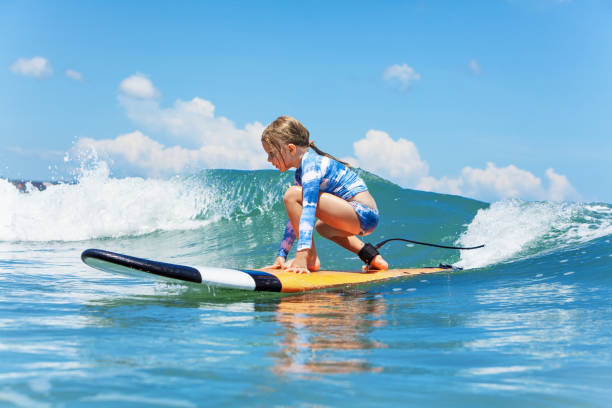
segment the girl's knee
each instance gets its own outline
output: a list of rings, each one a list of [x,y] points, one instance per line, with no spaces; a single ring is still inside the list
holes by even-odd
[[[315,228],[318,233],[323,237],[334,240],[332,239],[339,237],[346,237],[353,234],[347,232],[336,229],[327,224],[321,220],[317,220],[315,224]]]
[[[297,186],[290,186],[286,191],[284,195],[283,199],[285,203],[299,201],[297,202],[301,202],[302,198],[302,191],[301,187]]]
[[[326,225],[325,223],[320,220],[317,220],[315,224],[315,229],[320,235],[324,236],[324,228]]]

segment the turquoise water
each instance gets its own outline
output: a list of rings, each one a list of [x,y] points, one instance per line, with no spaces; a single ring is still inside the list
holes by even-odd
[[[0,181],[0,406],[35,407],[159,406],[178,407],[221,406],[336,407],[340,406],[543,407],[605,407],[612,402],[611,278],[612,274],[612,205],[604,203],[564,203],[507,201],[490,204],[453,196],[405,190],[372,175],[364,174],[383,215],[380,227],[369,239],[373,243],[395,236],[447,244],[488,244],[483,250],[458,252],[391,242],[381,250],[393,267],[426,266],[450,262],[466,269],[352,288],[293,295],[213,290],[201,285],[171,284],[112,275],[89,268],[80,261],[81,250],[94,247],[173,263],[253,268],[272,263],[286,220],[281,203],[282,187],[289,184],[291,176],[269,171],[212,171],[165,180],[111,178],[103,165],[82,175],[77,184],[51,185],[45,190],[20,193],[7,180]],[[357,257],[316,236],[324,268],[358,269]]]

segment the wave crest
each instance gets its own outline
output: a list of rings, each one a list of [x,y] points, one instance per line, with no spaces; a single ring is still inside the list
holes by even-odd
[[[465,246],[475,245],[485,241],[487,247],[474,251],[461,251],[461,259],[456,265],[467,269],[480,267],[535,256],[555,250],[586,242],[612,234],[612,207],[606,204],[592,204],[557,202],[524,202],[517,199],[493,203],[490,207],[479,210],[465,232],[460,237],[456,243]]]

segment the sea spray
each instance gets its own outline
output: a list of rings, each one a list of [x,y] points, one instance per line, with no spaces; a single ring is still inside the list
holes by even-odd
[[[134,178],[116,179],[109,177],[109,169],[103,161],[96,168],[83,171],[76,184],[63,184],[51,185],[45,191],[32,190],[25,194],[21,193],[11,184],[4,180],[0,180],[0,241],[75,241],[95,238],[145,234],[157,230],[195,229],[211,221],[195,219],[201,210],[198,206],[198,195],[185,189],[182,183],[174,179],[164,180]]]
[[[75,182],[48,185],[46,189],[26,188],[25,193],[19,190],[8,180],[0,179],[0,241],[77,241],[102,238],[114,238],[143,235],[156,231],[174,231],[198,229],[218,220],[260,215],[269,212],[274,205],[280,215],[282,204],[282,192],[290,183],[289,177],[271,171],[245,172],[230,170],[214,170],[162,179],[133,177],[117,178],[112,177],[107,163],[94,157],[84,159],[74,175]]]
[[[465,231],[457,241],[458,244],[467,246],[485,242],[487,247],[473,251],[461,251],[461,260],[455,265],[465,268],[476,268],[548,253],[559,248],[564,248],[590,241],[607,235],[612,234],[612,208],[606,204],[590,204],[559,202],[526,202],[518,200],[508,200],[494,203],[488,208],[480,209]]]

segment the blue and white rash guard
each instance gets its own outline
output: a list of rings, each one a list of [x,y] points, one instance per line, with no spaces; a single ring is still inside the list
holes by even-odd
[[[330,193],[343,199],[348,200],[360,192],[367,191],[367,187],[362,179],[354,172],[343,164],[324,156],[319,155],[309,149],[302,157],[300,165],[296,171],[294,185],[302,186],[302,212],[299,225],[299,237],[297,250],[311,248],[312,237],[315,221],[315,217],[319,194],[323,192]],[[284,237],[277,255],[286,258],[296,238],[296,234],[289,220],[286,227]]]

